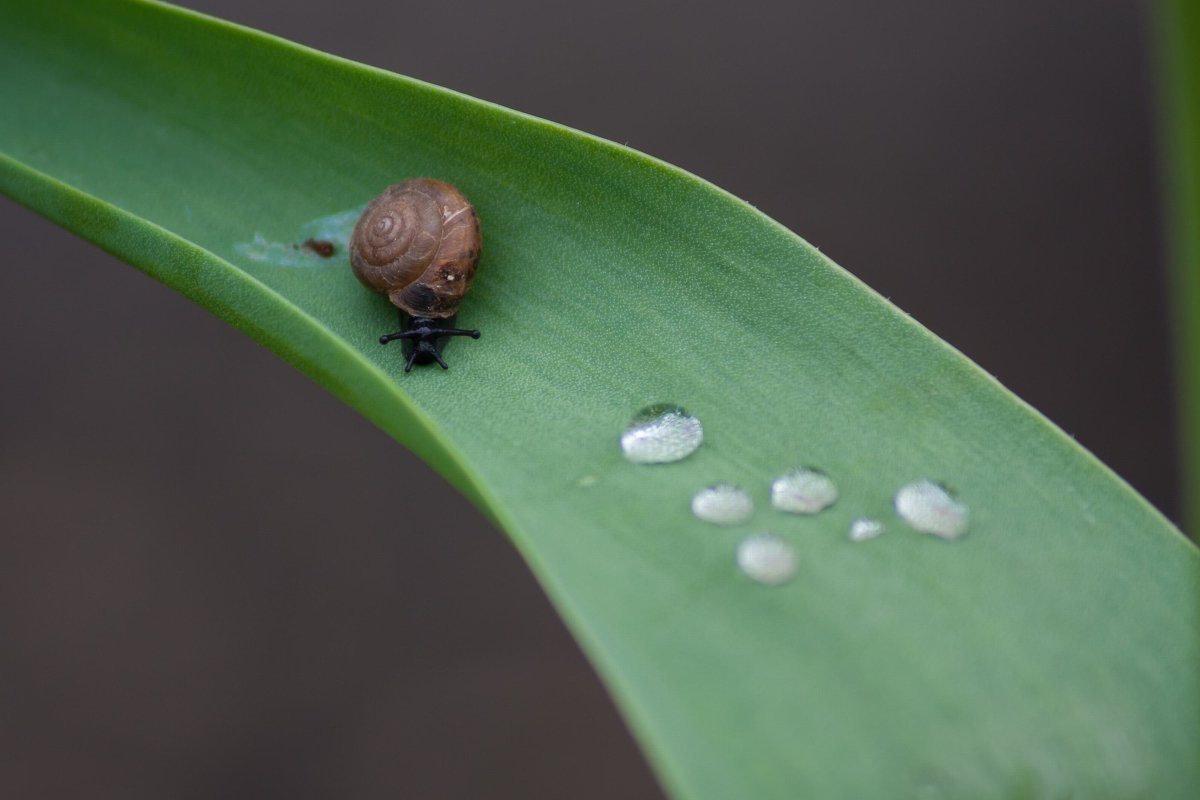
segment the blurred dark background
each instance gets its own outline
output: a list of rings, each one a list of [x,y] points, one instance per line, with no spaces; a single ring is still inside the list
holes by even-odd
[[[659,790],[596,678],[503,536],[410,454],[270,353],[149,279],[6,200],[0,200],[5,387],[0,403],[0,797],[659,798]],[[1177,502],[1147,7],[1131,0],[704,2],[453,2],[192,0],[185,5],[623,142],[690,170],[737,194],[796,231],[973,359],[1091,449],[1170,517]],[[437,520],[418,537],[392,516],[400,492],[422,499],[405,512]]]

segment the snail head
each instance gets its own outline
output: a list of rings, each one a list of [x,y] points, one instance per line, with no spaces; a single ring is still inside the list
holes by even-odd
[[[474,339],[480,339],[480,331],[455,328],[442,326],[439,320],[427,317],[406,317],[402,314],[404,329],[398,332],[382,335],[379,340],[384,345],[393,340],[401,340],[405,346],[404,351],[408,355],[404,372],[410,372],[415,364],[425,364],[436,362],[444,369],[449,368],[441,356],[440,340],[454,336],[468,336]]]

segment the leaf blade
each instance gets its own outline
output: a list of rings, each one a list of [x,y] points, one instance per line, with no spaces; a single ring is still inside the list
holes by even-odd
[[[0,188],[205,304],[305,370],[443,471],[509,532],[611,685],[668,785],[682,797],[876,795],[899,786],[966,796],[1051,795],[1072,789],[1101,796],[1185,796],[1198,780],[1186,757],[1196,732],[1194,688],[1177,686],[1197,655],[1195,607],[1181,601],[1197,586],[1196,552],[1127,486],[983,373],[790,233],[730,196],[669,166],[578,133],[176,10],[141,4],[85,3],[45,10],[5,6],[4,96],[14,124],[0,125]],[[395,355],[373,344],[393,313],[339,268],[288,269],[247,258],[238,248],[256,234],[287,244],[307,221],[360,204],[394,177],[432,172],[465,188],[484,218],[486,259],[461,321],[484,328],[484,340],[450,349],[452,372],[401,377]],[[717,479],[739,480],[762,496],[772,474],[804,459],[826,468],[843,485],[843,502],[816,520],[783,519],[760,507],[753,525],[777,527],[802,549],[805,570],[795,583],[772,592],[740,580],[730,558],[739,532],[711,530],[686,515],[689,492]],[[706,421],[709,439],[699,454],[679,465],[638,469],[619,459],[615,433],[639,404],[680,401]],[[953,482],[973,506],[973,531],[951,546],[900,530],[888,507],[892,489],[927,472]],[[845,523],[860,512],[889,518],[890,534],[862,548],[844,542]],[[1097,642],[1097,608],[1115,631]],[[866,766],[858,754],[864,735],[876,743]],[[1131,564],[1154,574],[1155,582],[1130,579]]]

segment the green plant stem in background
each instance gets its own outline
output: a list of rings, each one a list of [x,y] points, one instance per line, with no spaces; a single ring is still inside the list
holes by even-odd
[[[1116,476],[995,381],[797,237],[738,200],[675,168],[578,132],[174,8],[139,2],[0,2],[0,190],[178,289],[287,358],[444,473],[509,534],[603,677],[669,792],[680,798],[904,797],[1193,797],[1200,793],[1200,693],[1193,677],[1200,655],[1200,559],[1195,548]],[[472,199],[484,223],[484,259],[458,324],[484,330],[482,340],[452,345],[449,372],[426,368],[405,376],[400,355],[376,342],[395,325],[394,309],[356,283],[343,256],[298,262],[290,250],[320,220],[358,208],[390,182],[419,174],[453,181]],[[640,466],[622,460],[616,438],[633,411],[650,402],[681,402],[705,424],[706,443],[680,464]],[[952,484],[972,511],[967,536],[950,543],[906,529],[890,507],[897,487],[923,477]],[[771,478],[801,464],[822,468],[839,484],[839,501],[815,518],[781,514],[765,502]],[[737,572],[737,541],[753,530],[773,531],[799,551],[799,573],[783,586],[760,586]],[[719,480],[748,487],[758,507],[745,526],[718,529],[689,514],[691,493]],[[883,536],[857,545],[846,537],[850,521],[863,514],[885,520]],[[396,536],[430,535],[397,518]]]
[[[1163,0],[1158,9],[1160,104],[1162,110],[1164,139],[1163,179],[1168,191],[1170,260],[1172,269],[1172,297],[1175,322],[1178,418],[1181,434],[1182,481],[1181,490],[1185,527],[1194,536],[1200,533],[1200,4],[1192,0]]]

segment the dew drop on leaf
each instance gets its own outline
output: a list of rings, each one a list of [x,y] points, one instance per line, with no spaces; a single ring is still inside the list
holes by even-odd
[[[634,463],[643,464],[667,463],[681,460],[696,450],[703,441],[703,430],[699,420],[677,405],[667,404],[654,404],[639,411],[628,424],[621,437],[621,449],[626,459]]]
[[[734,525],[747,521],[753,514],[753,502],[749,494],[739,486],[729,483],[722,483],[702,489],[692,497],[691,508],[694,515],[701,520],[720,525]]]
[[[832,479],[822,471],[810,468],[796,468],[788,471],[774,480],[771,487],[771,500],[773,507],[779,510],[799,514],[814,514],[833,504],[838,498],[838,490]]]
[[[747,537],[739,545],[737,551],[737,563],[742,572],[757,582],[766,585],[776,585],[785,583],[795,575],[798,561],[793,547],[775,534],[758,533]]]
[[[903,486],[894,497],[895,511],[915,530],[949,540],[957,539],[966,531],[969,509],[940,484],[927,480],[923,480]]]
[[[848,535],[851,540],[857,542],[866,541],[877,537],[883,533],[883,525],[879,520],[867,517],[858,517],[850,523]]]

